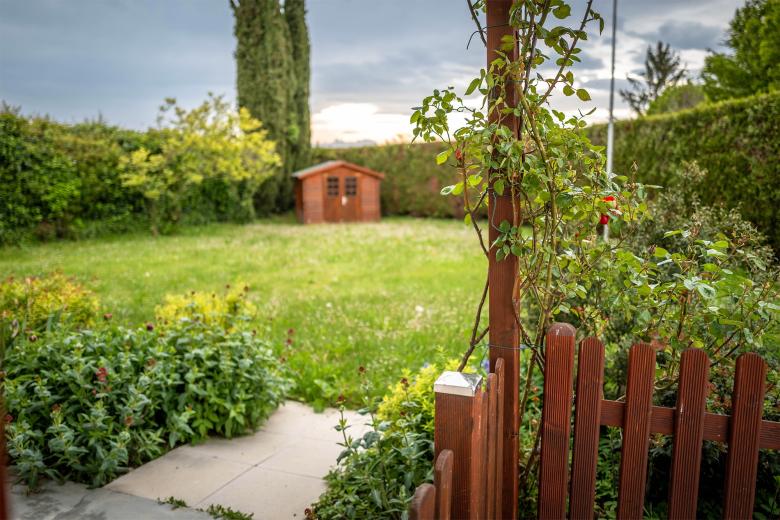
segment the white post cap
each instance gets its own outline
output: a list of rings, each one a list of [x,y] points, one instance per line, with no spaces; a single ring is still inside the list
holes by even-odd
[[[476,374],[453,371],[445,371],[439,377],[434,384],[434,392],[452,395],[458,395],[462,396],[473,397],[480,386],[482,382],[482,376]]]

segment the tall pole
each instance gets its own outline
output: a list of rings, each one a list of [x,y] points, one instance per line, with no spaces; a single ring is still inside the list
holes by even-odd
[[[614,133],[614,118],[613,114],[614,104],[614,91],[616,42],[617,0],[613,0],[612,28],[611,51],[611,73],[610,86],[609,109],[608,134],[607,139],[607,172],[611,174],[613,170],[613,155]]]
[[[513,301],[513,289],[518,269],[517,258],[512,254],[497,262],[495,248],[491,248],[489,255],[488,275],[489,283],[489,354],[491,371],[495,370],[497,359],[503,358],[505,367],[504,390],[504,415],[502,436],[503,440],[503,465],[501,518],[518,518],[518,499],[519,463],[518,436],[520,424],[519,409],[519,371],[518,328]],[[512,0],[486,0],[487,65],[497,58],[503,36],[513,36],[513,28],[509,25]],[[505,190],[500,196],[492,188],[494,175],[490,175],[491,183],[488,196],[489,204],[489,243],[493,243],[498,236],[498,228],[502,221],[513,222],[513,202],[509,190]],[[500,121],[518,136],[518,122],[516,117],[508,115]],[[517,92],[508,86],[505,96],[507,105],[514,108],[518,102]],[[490,115],[491,121],[496,122],[501,115],[499,110],[493,110]],[[517,59],[517,47],[512,50],[512,59]],[[495,93],[490,94],[494,99]]]

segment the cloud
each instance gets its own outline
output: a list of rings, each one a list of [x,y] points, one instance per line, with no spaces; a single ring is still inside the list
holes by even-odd
[[[655,31],[637,34],[642,38],[652,41],[660,41],[670,44],[675,50],[704,49],[714,48],[720,44],[724,34],[724,28],[714,26],[706,25],[696,21],[689,21],[669,20],[660,25]]]
[[[408,139],[410,134],[409,115],[381,112],[377,105],[370,103],[342,103],[328,106],[312,115],[312,140],[316,143],[329,143],[337,140],[354,141],[370,140],[379,143],[397,140],[401,134],[403,139]]]

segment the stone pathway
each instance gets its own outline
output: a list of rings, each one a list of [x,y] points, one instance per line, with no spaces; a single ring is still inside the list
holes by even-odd
[[[303,519],[305,510],[324,490],[323,478],[343,449],[336,443],[342,440],[340,433],[333,430],[339,419],[338,410],[329,409],[322,413],[316,413],[308,406],[295,402],[288,402],[275,412],[256,434],[232,439],[213,439],[195,446],[182,446],[108,484],[104,489],[150,499],[174,497],[183,500],[192,508],[205,508],[212,504],[218,504],[247,513],[254,513],[254,520]],[[365,431],[366,418],[354,412],[346,412],[347,419],[352,428],[348,431],[354,438]]]

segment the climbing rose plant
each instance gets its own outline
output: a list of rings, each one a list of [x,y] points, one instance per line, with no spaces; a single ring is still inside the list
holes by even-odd
[[[624,329],[635,340],[651,341],[660,352],[657,385],[668,389],[676,379],[681,351],[690,347],[705,348],[715,364],[730,360],[744,350],[763,351],[765,334],[777,327],[778,295],[773,275],[753,281],[745,269],[731,268],[735,258],[745,257],[739,243],[722,234],[714,240],[699,238],[694,222],[687,228],[668,230],[663,238],[684,237],[678,250],[669,250],[659,244],[649,244],[645,252],[627,248],[626,243],[649,218],[648,191],[659,187],[638,184],[630,172],[612,173],[605,171],[603,147],[593,146],[582,132],[588,113],[567,114],[551,107],[551,101],[562,94],[588,103],[590,95],[580,84],[571,66],[580,61],[581,44],[589,38],[586,28],[595,24],[601,33],[604,22],[588,0],[580,17],[572,23],[572,5],[561,0],[516,0],[509,13],[513,34],[504,38],[495,57],[461,95],[452,87],[434,90],[411,115],[415,139],[446,142],[446,148],[435,157],[438,164],[449,164],[457,171],[460,181],[443,189],[442,194],[462,198],[466,224],[473,227],[485,257],[493,249],[499,262],[513,254],[519,265],[512,292],[521,343],[528,353],[521,378],[521,492],[534,488],[539,454],[538,405],[534,405],[534,377],[545,368],[543,347],[546,330],[554,320],[574,323],[580,335],[597,335],[607,340],[608,353],[625,353],[624,337],[616,332],[614,322],[629,323]],[[489,331],[480,324],[488,287],[486,280],[461,368]],[[491,223],[497,197],[509,194],[512,204],[512,218]],[[484,227],[493,224],[498,238],[488,244]],[[483,0],[470,4],[474,15],[486,7]],[[466,122],[458,128],[451,128],[452,115]]]

